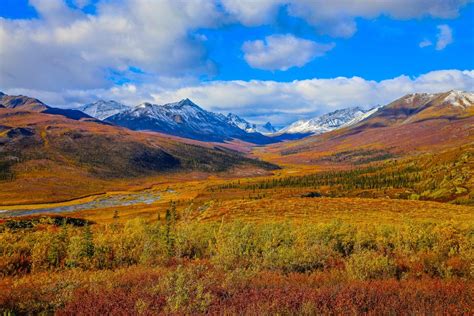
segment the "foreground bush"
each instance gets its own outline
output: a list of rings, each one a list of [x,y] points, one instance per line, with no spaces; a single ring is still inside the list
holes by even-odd
[[[472,272],[474,231],[469,224],[407,224],[399,226],[356,226],[339,221],[326,224],[307,224],[277,223],[255,224],[239,222],[223,223],[196,223],[180,221],[174,213],[169,211],[163,222],[148,223],[140,219],[109,225],[88,224],[77,226],[65,223],[61,226],[41,220],[30,227],[4,227],[0,234],[0,310],[8,312],[36,314],[42,312],[72,314],[157,314],[161,313],[190,314],[208,313],[217,314],[362,314],[463,314],[472,309],[473,276]]]
[[[79,268],[84,270],[111,269],[136,265],[163,265],[172,260],[209,260],[216,266],[229,270],[241,268],[278,271],[286,273],[319,271],[342,268],[352,278],[361,280],[395,278],[399,279],[426,276],[440,278],[472,278],[470,263],[474,261],[474,231],[472,227],[449,224],[408,224],[396,227],[386,226],[370,226],[358,227],[338,221],[327,224],[294,225],[290,223],[255,224],[235,222],[221,224],[182,222],[170,215],[165,222],[147,223],[140,219],[134,219],[123,224],[74,226],[65,224],[60,227],[43,222],[26,229],[15,229],[5,228],[0,234],[0,268],[4,276]]]
[[[429,279],[398,281],[393,279],[370,281],[349,281],[338,273],[320,272],[308,274],[295,273],[285,274],[278,272],[252,272],[244,269],[231,272],[216,268],[206,262],[196,262],[190,264],[161,268],[143,268],[135,267],[113,271],[71,271],[49,274],[39,274],[34,278],[28,276],[2,287],[0,294],[0,303],[4,311],[35,314],[42,312],[55,312],[60,315],[95,315],[110,314],[129,315],[142,314],[146,315],[167,314],[248,314],[252,315],[279,314],[357,314],[388,315],[456,315],[469,314],[473,306],[473,282],[447,281]]]

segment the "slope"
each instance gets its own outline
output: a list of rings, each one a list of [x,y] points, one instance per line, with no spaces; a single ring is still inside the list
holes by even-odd
[[[210,174],[245,172],[252,173],[263,173],[276,167],[270,164],[250,159],[235,151],[210,143],[202,143],[154,133],[135,132],[119,127],[87,121],[75,121],[62,116],[15,109],[0,109],[0,199],[4,205],[22,202],[49,201],[57,201],[100,192],[115,186],[119,182],[133,182],[135,186],[144,179],[184,174],[191,178],[199,174],[204,177]]]

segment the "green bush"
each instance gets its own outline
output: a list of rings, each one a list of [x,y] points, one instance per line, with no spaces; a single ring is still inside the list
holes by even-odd
[[[349,276],[354,279],[364,280],[377,279],[382,279],[391,278],[396,276],[396,266],[394,261],[388,257],[376,252],[364,250],[364,251],[353,254],[346,262],[346,269]]]

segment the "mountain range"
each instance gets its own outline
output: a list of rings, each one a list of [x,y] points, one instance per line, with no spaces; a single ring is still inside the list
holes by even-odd
[[[149,130],[197,140],[221,142],[237,139],[256,144],[267,144],[275,141],[271,138],[254,131],[245,131],[235,124],[229,117],[204,110],[187,98],[178,102],[163,105],[159,105],[148,103],[144,103],[111,116],[105,119],[106,122],[126,127],[133,130]]]
[[[444,111],[442,105],[425,111],[420,104],[426,104],[442,95],[424,93],[407,95],[384,107],[378,107],[366,110],[360,107],[354,107],[338,110],[309,119],[296,121],[288,126],[278,130],[269,122],[263,125],[253,124],[235,114],[230,113],[226,116],[204,110],[189,99],[184,99],[178,102],[161,105],[145,103],[135,106],[128,106],[112,100],[108,101],[102,100],[87,104],[76,109],[61,109],[48,106],[37,99],[21,96],[10,96],[0,93],[0,106],[8,108],[19,108],[50,114],[57,114],[78,120],[89,120],[94,119],[135,130],[151,131],[203,141],[224,142],[230,141],[235,139],[259,145],[275,143],[285,140],[298,139],[311,135],[317,135],[357,125],[371,117],[371,124],[382,124],[376,120],[382,116],[391,120],[399,120],[404,116],[410,116],[422,110],[423,114],[416,117],[426,116],[431,110],[438,113]],[[446,93],[443,103],[448,103],[459,110],[472,103],[472,93],[457,91],[451,91]],[[402,105],[407,103],[411,104],[411,108]],[[452,114],[452,110],[447,111]]]
[[[203,109],[187,98],[178,102],[161,105],[146,103],[131,107],[112,100],[108,101],[100,100],[83,106],[77,109],[91,116],[103,121],[135,130],[149,130],[198,140],[222,142],[237,139],[256,144],[268,144],[290,139],[297,139],[314,134],[319,134],[354,124],[374,113],[378,109],[364,110],[358,107],[339,110],[307,120],[300,120],[278,131],[270,122],[261,125],[253,124],[235,114],[230,113],[226,116],[208,111]]]
[[[459,148],[474,141],[474,93],[458,91],[449,91],[435,94],[423,93],[408,94],[386,105],[373,110],[371,114],[355,123],[318,135],[314,135],[297,141],[272,145],[266,148],[267,151],[280,156],[275,162],[280,163],[297,163],[318,164],[325,160],[331,161],[335,159],[341,162],[352,164],[356,161],[377,161],[383,158],[430,153],[436,153],[447,148]]]
[[[278,134],[304,134],[308,133],[313,134],[320,134],[334,130],[343,127],[353,125],[374,113],[378,109],[376,108],[366,111],[358,107],[353,107],[351,108],[341,109],[307,120],[300,120],[295,122],[279,131]]]

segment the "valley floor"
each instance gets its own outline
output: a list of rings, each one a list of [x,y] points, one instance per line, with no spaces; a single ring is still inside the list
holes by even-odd
[[[431,168],[421,164],[433,159],[367,165],[356,168],[297,165],[286,165],[272,175],[231,177],[207,176],[163,178],[137,181],[126,191],[126,180],[114,191],[56,203],[4,205],[0,214],[0,309],[5,313],[24,314],[55,313],[60,315],[133,314],[247,314],[251,315],[280,314],[371,314],[468,314],[473,310],[474,278],[472,267],[474,260],[474,208],[472,204],[471,161],[456,153]]]

